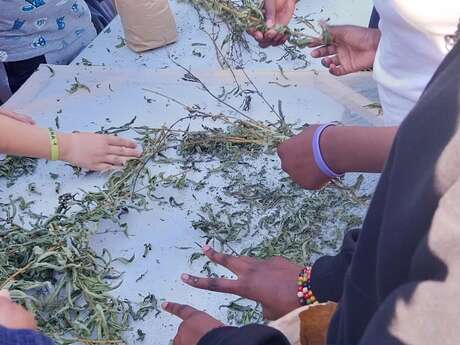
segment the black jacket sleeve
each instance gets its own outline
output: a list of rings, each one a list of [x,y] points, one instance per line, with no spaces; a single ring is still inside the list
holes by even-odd
[[[358,228],[347,232],[345,236],[341,250],[336,256],[324,256],[317,260],[314,265],[312,271],[312,276],[311,281],[312,285],[312,289],[319,302],[338,302],[342,295],[345,275],[350,265],[358,242],[360,230]]]
[[[267,326],[259,325],[249,325],[241,328],[231,327],[226,327],[218,328],[205,335],[197,345],[238,345],[242,344],[249,345],[289,345],[288,341],[282,333],[275,329]]]
[[[460,344],[460,314],[459,310],[460,292],[459,284],[460,280],[460,209],[459,205],[460,195],[460,180],[458,180],[442,198],[434,217],[427,237],[422,241],[417,250],[417,255],[419,262],[413,264],[414,269],[413,276],[418,276],[419,280],[410,281],[396,289],[385,299],[369,323],[359,345],[391,345],[414,344],[421,345],[444,344]],[[431,274],[430,278],[423,277],[428,272],[437,270],[438,274]],[[448,271],[447,276],[443,277],[443,270]]]

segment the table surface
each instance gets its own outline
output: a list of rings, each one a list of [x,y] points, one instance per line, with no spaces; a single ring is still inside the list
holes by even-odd
[[[230,89],[235,85],[231,72],[221,70],[216,58],[214,47],[204,32],[199,30],[196,12],[187,5],[173,2],[172,7],[177,18],[179,37],[177,44],[140,55],[131,52],[127,47],[115,48],[123,34],[118,17],[70,66],[54,66],[55,76],[50,78],[48,69],[42,66],[9,102],[8,106],[31,115],[43,126],[53,126],[58,115],[61,130],[98,130],[102,126],[121,125],[137,115],[136,123],[153,127],[170,123],[184,114],[183,109],[159,97],[154,97],[142,90],[148,88],[163,92],[188,104],[198,104],[209,111],[227,111],[195,85],[181,80],[184,73],[173,64],[169,57],[173,55],[178,62],[188,67],[193,65],[193,70],[212,90]],[[179,208],[153,207],[151,211],[127,215],[126,221],[129,225],[129,237],[109,231],[102,235],[95,235],[93,242],[97,250],[107,248],[115,255],[129,256],[133,253],[138,254],[133,264],[119,268],[126,272],[123,285],[116,291],[121,297],[138,300],[140,294],[154,293],[159,299],[170,299],[191,304],[225,320],[226,312],[217,307],[230,301],[235,297],[189,289],[178,280],[182,272],[200,273],[201,264],[190,265],[188,261],[190,254],[196,251],[194,242],[203,243],[200,232],[192,229],[191,222],[202,204],[213,199],[206,189],[198,196],[199,204],[195,200],[196,195],[189,189],[182,191],[165,189],[159,191],[159,196],[173,196],[185,205]],[[270,102],[282,101],[287,120],[293,122],[324,122],[338,120],[347,123],[376,124],[380,121],[371,110],[365,108],[376,94],[369,73],[339,80],[309,69],[319,68],[316,62],[306,69],[289,71],[299,66],[297,61],[275,61],[284,54],[279,47],[261,51],[254,45],[251,52],[244,53],[242,60],[251,78]],[[46,214],[54,209],[58,197],[50,180],[49,172],[58,173],[62,188],[61,193],[91,190],[103,184],[107,177],[99,174],[77,177],[65,163],[40,162],[35,175],[22,178],[20,182],[9,189],[0,181],[1,200],[11,194],[29,195],[31,200],[36,199],[35,210]],[[333,22],[363,24],[367,22],[371,6],[368,0],[342,2],[336,1],[322,1],[320,6],[313,1],[300,2],[299,13],[321,12],[324,17],[330,16]],[[179,321],[163,313],[157,318],[150,316],[134,325],[132,329],[142,328],[147,334],[146,342],[153,345],[165,345],[174,335]],[[262,101],[255,100],[249,115],[260,120],[269,120],[271,116]],[[71,95],[66,92],[75,77],[91,89],[91,94],[83,90]],[[32,196],[27,190],[27,184],[33,181],[43,196]],[[140,257],[146,243],[152,243],[152,254],[144,258]],[[281,75],[278,65],[282,65],[288,80],[283,81],[291,87],[281,87]],[[159,169],[167,174],[177,173],[177,165]],[[202,54],[189,54],[197,46],[192,44],[198,42],[206,44],[198,46]],[[375,184],[375,177],[369,176],[367,188],[371,190]],[[268,63],[259,62],[261,54],[267,54]],[[237,79],[246,85],[242,74],[236,70]],[[83,58],[91,62],[94,66],[81,66]],[[104,223],[99,232],[111,229],[110,225]],[[136,283],[137,277],[146,272],[146,278]],[[136,344],[134,331],[127,337]],[[229,99],[239,106],[240,99]],[[186,251],[178,247],[194,247]],[[214,185],[219,186],[220,180],[215,180]]]

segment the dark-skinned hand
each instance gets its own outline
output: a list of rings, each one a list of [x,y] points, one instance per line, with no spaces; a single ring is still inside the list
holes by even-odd
[[[202,337],[214,329],[224,326],[224,324],[204,312],[196,310],[195,308],[185,305],[170,302],[162,303],[162,308],[166,311],[178,317],[183,321],[179,327],[178,332],[174,339],[173,345],[196,345]]]
[[[201,278],[192,276],[184,273],[181,278],[187,284],[193,287],[213,291],[233,294],[256,301],[262,304],[264,312],[264,318],[268,320],[274,320],[283,316],[299,307],[297,295],[297,277],[302,267],[287,260],[280,257],[276,257],[265,260],[244,256],[232,256],[217,252],[207,245],[203,249],[204,253],[211,261],[228,269],[236,275],[239,279],[234,280],[222,278]]]
[[[308,46],[311,48],[318,47],[311,52],[311,56],[315,58],[322,58],[322,64],[329,69],[330,73],[336,76],[341,76],[370,68],[373,66],[377,50],[380,40],[380,31],[377,29],[373,29],[349,25],[344,25],[340,26],[326,26],[333,39],[334,43],[324,46],[320,37]]]
[[[318,167],[314,158],[312,146],[312,140],[318,125],[312,125],[305,129],[299,134],[280,144],[278,148],[278,152],[281,162],[282,169],[289,175],[292,180],[303,188],[313,190],[322,188],[325,185],[330,182],[330,178],[323,173]]]

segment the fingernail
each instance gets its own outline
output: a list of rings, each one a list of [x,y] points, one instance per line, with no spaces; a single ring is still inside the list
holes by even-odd
[[[166,310],[168,306],[168,302],[163,302],[161,305],[162,309]]]
[[[182,274],[181,277],[182,281],[187,282],[190,278],[191,277],[187,274]]]
[[[311,56],[315,58],[319,56],[319,53],[316,51],[312,51],[311,54]]]
[[[205,245],[206,246],[203,246],[202,250],[204,251],[202,252],[207,252],[212,249],[211,248],[209,245]]]

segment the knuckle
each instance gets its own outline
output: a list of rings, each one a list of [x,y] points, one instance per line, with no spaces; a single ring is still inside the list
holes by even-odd
[[[211,291],[218,291],[220,288],[220,284],[218,279],[216,278],[210,278],[208,281],[208,289]]]

